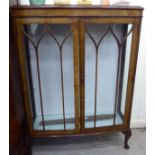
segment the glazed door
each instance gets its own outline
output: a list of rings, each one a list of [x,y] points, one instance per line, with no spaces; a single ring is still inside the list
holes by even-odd
[[[30,18],[26,19],[16,19],[17,35],[17,42],[20,61],[24,95],[25,99],[25,104],[29,126],[32,135],[61,134],[68,134],[75,133],[79,132],[79,70],[79,63],[78,36],[78,25],[77,19],[65,18]]]
[[[133,52],[137,53],[134,47],[135,42],[131,43],[133,38],[136,42],[137,33],[137,29],[135,25],[135,21],[130,19],[123,19],[115,18],[105,19],[101,18],[93,19],[90,18],[86,19],[81,19],[80,24],[80,34],[82,42],[80,49],[80,74],[81,88],[80,92],[81,100],[81,128],[82,132],[88,132],[112,130],[116,130],[122,128],[126,128],[129,124],[132,96],[132,91],[129,90],[133,84],[134,74],[135,66],[130,65],[130,61],[134,62],[136,58],[133,57]],[[128,99],[126,98],[128,93]]]

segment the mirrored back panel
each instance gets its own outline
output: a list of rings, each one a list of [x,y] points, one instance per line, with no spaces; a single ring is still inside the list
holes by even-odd
[[[84,114],[85,124],[85,128],[93,128],[109,126],[124,124],[125,108],[126,96],[128,76],[129,64],[131,48],[131,44],[132,34],[133,29],[132,24],[91,24],[87,23],[85,26],[85,110]]]

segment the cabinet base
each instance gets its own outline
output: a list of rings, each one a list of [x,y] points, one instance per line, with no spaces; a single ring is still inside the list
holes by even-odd
[[[26,148],[31,148],[29,147],[33,145],[31,144],[36,145],[49,145],[50,143],[53,144],[53,141],[57,141],[61,140],[59,141],[69,138],[78,137],[91,136],[100,135],[113,134],[118,132],[122,132],[125,135],[124,146],[125,149],[129,149],[130,148],[128,144],[128,142],[130,138],[132,135],[131,129],[129,128],[130,129],[125,129],[118,131],[112,131],[104,133],[91,133],[87,134],[89,133],[84,134],[84,133],[82,134],[70,135],[55,137],[57,136],[41,136],[33,137],[29,136],[31,137],[26,137],[26,146],[29,146]],[[30,151],[25,149],[24,149],[26,151]]]

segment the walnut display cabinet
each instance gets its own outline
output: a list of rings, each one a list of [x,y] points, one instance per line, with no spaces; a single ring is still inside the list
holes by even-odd
[[[25,113],[27,117],[27,123],[29,131],[28,136],[32,138],[43,137],[61,137],[111,133],[122,132],[125,136],[124,148],[129,149],[128,140],[131,136],[130,123],[133,93],[139,42],[143,7],[109,6],[55,6],[17,6],[11,7],[11,17],[13,25],[14,35],[14,42],[18,55],[21,83],[22,81],[22,92],[24,100]]]

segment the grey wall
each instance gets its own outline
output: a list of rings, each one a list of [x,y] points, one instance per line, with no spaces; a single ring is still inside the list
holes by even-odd
[[[16,5],[17,4],[17,0],[9,0],[9,6]]]

